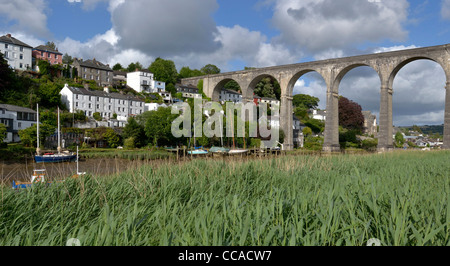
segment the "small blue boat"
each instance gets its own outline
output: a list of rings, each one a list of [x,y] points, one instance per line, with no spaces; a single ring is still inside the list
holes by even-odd
[[[52,163],[69,162],[76,161],[77,159],[77,155],[72,153],[70,154],[49,154],[39,155],[35,155],[35,162],[38,163]]]

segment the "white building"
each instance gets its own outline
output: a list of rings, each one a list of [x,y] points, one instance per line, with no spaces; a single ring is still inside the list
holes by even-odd
[[[165,108],[169,107],[165,104],[151,103],[145,103],[145,112],[150,111],[155,111],[159,109],[160,108]]]
[[[12,105],[4,104],[0,104],[0,123],[6,124],[7,130],[7,138],[3,141],[8,143],[15,142],[19,142],[20,139],[18,134],[19,130],[27,129],[37,123],[37,112],[31,109]]]
[[[269,107],[273,106],[271,105],[280,106],[280,101],[276,99],[272,98],[262,97],[260,101],[262,103],[268,104],[266,105]]]
[[[118,93],[110,93],[108,89],[104,91],[95,91],[84,88],[69,87],[67,85],[62,89],[60,93],[62,96],[61,100],[67,107],[72,114],[80,110],[84,112],[86,116],[93,117],[93,114],[98,112],[104,120],[110,121],[109,126],[117,126],[121,127],[125,125],[129,117],[139,115],[145,111],[144,101],[137,97],[132,95],[125,95]],[[117,115],[116,119],[113,118]]]
[[[140,93],[145,92],[149,93],[153,93],[164,92],[165,90],[165,82],[157,81],[154,80],[154,74],[147,70],[139,70],[141,71],[130,72],[132,73],[127,73],[127,85],[136,91]]]
[[[312,110],[312,113],[309,115],[312,115],[312,118],[315,119],[322,121],[326,121],[326,110]]]
[[[222,90],[219,96],[219,101],[223,103],[226,102],[230,102],[237,103],[242,102],[242,94],[236,91],[226,89],[222,89]]]
[[[0,51],[3,55],[9,66],[14,69],[21,70],[26,70],[32,68],[32,51],[33,47],[18,40],[11,36],[11,34],[7,34],[7,35],[0,37]]]

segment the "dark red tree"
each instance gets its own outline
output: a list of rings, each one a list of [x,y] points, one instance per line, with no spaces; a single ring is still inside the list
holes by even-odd
[[[362,109],[360,105],[346,98],[341,96],[339,100],[339,125],[349,130],[356,130],[361,133],[363,131],[364,123],[364,117],[362,113]]]

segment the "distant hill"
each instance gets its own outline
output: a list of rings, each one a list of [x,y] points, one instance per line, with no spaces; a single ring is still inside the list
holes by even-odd
[[[426,125],[424,126],[418,126],[424,134],[431,135],[438,133],[441,135],[445,134],[444,133],[444,125]],[[401,128],[405,128],[409,130],[413,130],[413,126],[409,127],[399,127]]]

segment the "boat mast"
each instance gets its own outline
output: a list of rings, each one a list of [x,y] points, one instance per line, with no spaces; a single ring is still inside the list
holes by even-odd
[[[37,103],[37,144],[36,153],[39,157],[40,153],[40,146],[39,129],[39,125],[40,127],[39,122],[40,124],[39,119],[39,106]]]
[[[61,146],[60,131],[60,116],[59,105],[57,111],[58,109],[58,148],[57,148],[59,155],[61,152]]]

